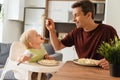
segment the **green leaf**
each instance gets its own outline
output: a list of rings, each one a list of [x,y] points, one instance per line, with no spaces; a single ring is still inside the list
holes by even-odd
[[[120,40],[115,36],[113,40],[111,39],[109,43],[105,42],[102,42],[102,43],[98,49],[97,51],[100,55],[105,56],[103,57],[107,59],[105,60],[107,60],[111,63],[120,63]]]

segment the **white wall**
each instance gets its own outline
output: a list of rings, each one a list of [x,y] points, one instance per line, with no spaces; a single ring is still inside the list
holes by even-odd
[[[2,42],[2,28],[3,24],[2,23],[2,19],[0,19],[0,42]]]
[[[7,17],[9,13],[8,12],[8,0],[4,0],[4,10],[3,23],[3,31],[2,38],[2,42],[6,43],[10,43],[16,40],[18,40],[23,30],[23,22],[16,21],[8,20]]]
[[[61,52],[63,55],[63,60],[61,61],[65,62],[69,60],[78,59],[78,57],[75,49],[73,45],[72,47],[67,47],[61,50]]]
[[[119,11],[120,4],[120,0],[106,0],[105,13],[105,19],[104,23],[106,23],[111,25],[116,29],[119,36],[120,38],[120,9]]]

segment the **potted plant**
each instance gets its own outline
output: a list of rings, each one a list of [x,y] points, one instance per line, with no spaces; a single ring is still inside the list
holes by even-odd
[[[111,39],[109,43],[105,42],[102,43],[98,49],[97,52],[103,56],[104,56],[105,59],[109,62],[110,66],[110,75],[116,77],[120,77],[120,40],[115,36],[113,40],[112,41]]]

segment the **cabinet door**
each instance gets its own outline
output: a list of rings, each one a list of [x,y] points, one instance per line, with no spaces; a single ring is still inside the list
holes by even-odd
[[[29,7],[46,7],[46,0],[27,0],[26,3],[26,5],[24,6]]]
[[[27,30],[32,28],[36,30],[37,30],[37,32],[41,34],[42,35],[43,35],[44,25],[44,20],[41,18],[44,13],[45,15],[45,8],[25,8],[25,19],[24,26],[24,30]]]
[[[8,19],[12,20],[16,20],[23,21],[24,13],[24,1],[26,0],[9,0],[8,3]]]

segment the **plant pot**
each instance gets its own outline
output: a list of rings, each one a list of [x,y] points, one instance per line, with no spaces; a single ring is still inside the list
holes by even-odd
[[[110,76],[116,77],[120,77],[120,64],[110,64]]]

